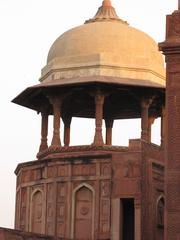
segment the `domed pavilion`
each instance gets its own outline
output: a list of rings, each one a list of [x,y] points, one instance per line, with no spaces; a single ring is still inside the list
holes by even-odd
[[[132,27],[125,21],[119,18],[109,0],[104,0],[94,17],[88,20],[82,25],[69,30],[58,37],[49,50],[46,66],[42,70],[39,84],[27,88],[15,98],[13,102],[41,113],[41,140],[36,160],[19,164],[15,172],[17,176],[16,209],[16,216],[15,223],[16,229],[60,237],[66,239],[102,239],[141,240],[143,236],[151,234],[154,240],[163,240],[164,214],[164,137],[165,71],[163,58],[155,41],[145,33]],[[113,121],[120,119],[141,119],[141,139],[129,139],[129,146],[113,146],[112,141]],[[94,119],[94,136],[90,145],[71,145],[71,122],[73,117]],[[151,126],[156,118],[161,118],[161,146],[156,145],[151,142]],[[48,145],[48,116],[53,116],[53,130],[51,144]],[[64,124],[64,139],[61,138],[61,118]],[[102,128],[103,121],[105,121],[106,135],[103,139]],[[76,133],[81,131],[80,125]]]

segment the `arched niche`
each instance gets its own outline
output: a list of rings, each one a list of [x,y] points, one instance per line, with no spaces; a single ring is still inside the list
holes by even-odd
[[[30,215],[30,231],[36,233],[43,233],[43,195],[44,195],[42,190],[41,189],[37,189],[33,191],[31,195]]]
[[[164,228],[164,217],[165,205],[165,201],[164,196],[161,195],[157,200],[156,212],[156,216],[157,220],[156,219],[157,223],[157,227],[160,228]]]
[[[71,238],[74,239],[94,239],[94,224],[95,218],[94,220],[95,204],[95,192],[92,186],[88,185],[90,184],[83,183],[76,187],[73,192],[72,203],[72,211],[71,232]]]

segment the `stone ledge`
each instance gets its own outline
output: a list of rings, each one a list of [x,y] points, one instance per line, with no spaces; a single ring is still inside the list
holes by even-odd
[[[60,238],[44,235],[27,232],[25,232],[17,230],[4,228],[0,228],[0,240],[61,240],[63,239],[61,238]],[[62,240],[67,240],[68,239],[64,239]]]

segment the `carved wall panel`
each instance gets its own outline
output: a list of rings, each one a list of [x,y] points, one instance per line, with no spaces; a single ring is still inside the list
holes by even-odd
[[[79,160],[72,165],[72,161],[68,163],[64,162],[46,163],[43,167],[43,162],[37,164],[37,168],[26,168],[22,170],[23,174],[23,186],[19,185],[20,193],[22,190],[22,201],[20,201],[19,212],[19,217],[16,213],[16,226],[23,230],[55,236],[68,239],[72,236],[72,239],[78,238],[85,239],[104,238],[109,237],[110,227],[110,208],[111,186],[111,164],[106,160],[102,159],[102,161],[97,160],[84,163],[83,161]],[[16,211],[18,211],[18,203],[16,206]]]
[[[43,192],[39,190],[38,190],[34,192],[31,197],[31,231],[37,233],[43,233]]]
[[[92,217],[93,209],[93,194],[91,190],[84,186],[77,190],[77,191],[75,195],[75,211],[74,230],[74,237],[77,239],[92,239],[93,223],[93,215]]]
[[[58,167],[58,175],[59,177],[63,177],[68,176],[68,165],[61,165],[59,166]]]
[[[46,232],[48,235],[52,235],[54,234],[53,221],[55,209],[54,195],[55,197],[54,185],[53,183],[49,183],[48,185],[47,183],[47,197],[46,214]]]
[[[110,193],[111,189],[110,190],[111,185],[110,187],[110,181],[108,180],[106,181],[101,181],[101,198],[104,197],[102,198],[106,197],[109,198],[110,197]]]
[[[110,233],[110,206],[111,188],[111,182],[108,180],[103,180],[105,181],[101,181],[100,188],[101,188],[100,193],[100,233],[106,235]]]
[[[21,204],[20,197],[20,191],[19,189],[16,193],[16,206],[15,221],[15,227],[16,229],[20,229],[19,222],[20,224],[19,220],[20,222],[20,202]]]
[[[21,183],[25,183],[29,181],[30,179],[29,174],[30,176],[30,171],[28,170],[23,170],[21,176]]]
[[[66,228],[67,214],[67,198],[68,196],[67,191],[68,191],[67,187],[67,183],[58,183],[57,186],[57,203],[56,218],[57,236],[60,237],[65,237]]]
[[[22,171],[21,180],[22,183],[31,182],[29,181],[34,181],[38,180],[42,178],[42,170],[41,168],[37,168],[37,169],[26,170]]]
[[[26,188],[22,188],[21,191],[21,200],[20,215],[20,228],[21,230],[25,230],[26,222],[26,216],[27,212],[26,214],[27,206],[27,190]]]
[[[47,177],[49,178],[53,177],[53,178],[57,177],[57,166],[49,166],[47,169]]]
[[[78,165],[74,165],[72,171],[73,169],[73,175],[76,176],[92,176],[96,175],[96,165],[94,164],[76,164]]]
[[[105,164],[101,164],[101,175],[106,176],[112,175],[111,174],[111,164],[107,164],[109,163]]]

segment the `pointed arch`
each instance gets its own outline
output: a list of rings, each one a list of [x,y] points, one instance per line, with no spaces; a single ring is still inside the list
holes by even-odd
[[[157,227],[162,228],[164,228],[164,219],[165,203],[165,199],[164,195],[160,195],[157,200],[156,205],[156,217]]]
[[[37,188],[32,192],[30,200],[30,231],[32,232],[39,233],[43,233],[43,225],[44,207],[43,201],[44,197],[44,193],[42,189],[38,188]]]
[[[80,228],[83,229],[83,225],[88,226],[88,230],[86,233],[87,234],[89,233],[89,239],[94,239],[94,229],[95,209],[95,192],[94,188],[90,185],[86,183],[82,183],[79,185],[73,190],[72,195],[72,205],[71,224],[71,238],[74,239],[78,233],[78,225],[82,227]],[[80,225],[80,218],[83,219]],[[84,237],[88,239],[88,236]],[[85,226],[86,230],[87,230],[87,229]],[[82,235],[81,238],[83,238]]]

